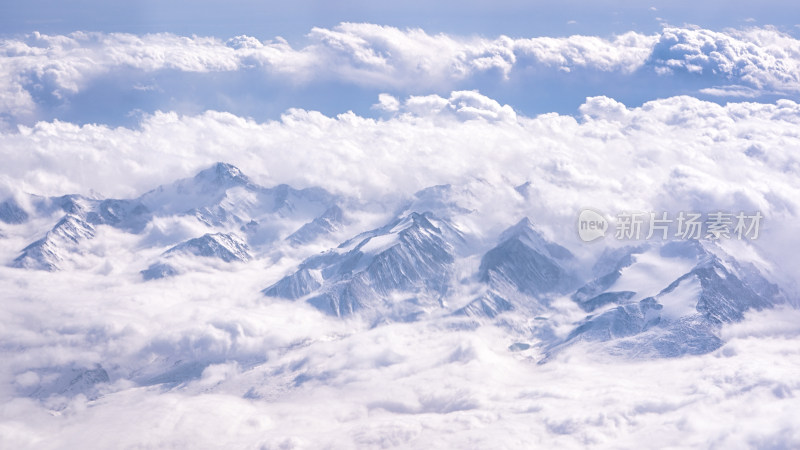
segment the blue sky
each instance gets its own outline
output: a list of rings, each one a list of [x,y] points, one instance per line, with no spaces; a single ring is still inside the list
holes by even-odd
[[[749,2],[715,0],[707,1],[582,1],[570,0],[557,2],[504,0],[485,2],[447,0],[438,2],[415,0],[400,2],[378,2],[365,0],[276,2],[248,1],[215,2],[206,0],[196,1],[112,1],[82,0],[70,2],[34,0],[25,2],[3,2],[0,17],[0,31],[5,35],[35,31],[47,33],[66,33],[77,30],[136,33],[169,32],[186,35],[197,34],[225,37],[246,34],[264,39],[281,36],[294,40],[303,37],[312,26],[331,27],[341,22],[365,22],[404,27],[421,27],[431,32],[494,36],[502,33],[513,37],[548,36],[562,36],[579,33],[604,35],[628,31],[655,32],[661,28],[661,20],[677,26],[689,23],[706,28],[717,29],[754,24],[771,24],[792,32],[800,22],[800,16],[789,13],[798,8],[794,1]]]

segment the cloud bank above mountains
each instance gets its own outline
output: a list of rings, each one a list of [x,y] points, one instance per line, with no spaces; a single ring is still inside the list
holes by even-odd
[[[475,91],[454,91],[447,98],[435,95],[398,98],[383,94],[374,107],[390,111],[388,117],[375,119],[348,113],[330,117],[314,111],[290,109],[279,120],[259,122],[228,113],[211,111],[191,116],[160,112],[146,117],[137,128],[45,122],[0,135],[0,154],[9,162],[0,169],[5,184],[32,193],[52,195],[93,190],[108,196],[135,195],[178,176],[188,176],[216,161],[226,160],[261,178],[264,185],[287,183],[299,186],[320,185],[334,192],[367,197],[400,191],[409,193],[433,184],[476,177],[508,180],[579,191],[594,187],[626,199],[660,195],[666,187],[679,196],[690,187],[702,188],[703,195],[687,196],[686,201],[728,197],[747,207],[775,207],[777,211],[795,213],[796,188],[792,178],[798,163],[795,150],[800,144],[795,128],[800,120],[800,105],[786,99],[775,104],[733,103],[723,106],[689,97],[674,97],[631,108],[607,97],[589,98],[579,109],[580,118],[555,114],[527,117]]]
[[[163,112],[146,116],[137,128],[46,122],[0,135],[0,157],[9,162],[0,169],[0,185],[7,195],[24,192],[45,195],[73,193],[130,198],[179,177],[189,176],[219,160],[235,164],[264,186],[287,183],[298,188],[317,186],[362,202],[391,203],[424,188],[445,183],[464,185],[478,181],[508,188],[509,198],[487,209],[506,211],[506,226],[514,214],[528,215],[556,231],[561,239],[575,239],[572,224],[580,208],[593,207],[612,215],[624,211],[759,211],[767,217],[759,244],[769,249],[774,260],[791,257],[791,249],[800,244],[788,225],[797,221],[800,195],[797,187],[800,105],[787,99],[771,104],[740,102],[724,106],[686,96],[649,102],[633,109],[607,97],[589,98],[579,109],[579,118],[552,113],[529,118],[475,91],[455,91],[446,97],[434,95],[397,98],[387,94],[380,96],[374,106],[387,116],[377,119],[347,113],[332,117],[301,109],[288,110],[279,120],[259,122],[228,113],[211,111],[189,116]],[[525,198],[511,188],[529,182]]]
[[[344,23],[332,28],[313,28],[302,43],[293,43],[279,37],[265,42],[245,35],[228,39],[197,36],[185,37],[167,33],[139,35],[119,33],[76,32],[68,35],[33,34],[0,40],[0,116],[9,124],[56,118],[117,123],[135,111],[175,110],[182,113],[221,109],[244,115],[270,113],[274,117],[288,107],[342,108],[342,103],[298,94],[298,90],[337,86],[354,95],[353,109],[364,95],[371,98],[381,91],[401,96],[434,93],[444,95],[452,90],[479,89],[507,102],[516,97],[515,107],[536,112],[578,107],[573,97],[615,94],[612,85],[624,80],[630,105],[666,95],[687,94],[725,98],[800,95],[800,41],[773,27],[718,31],[686,27],[666,27],[657,35],[631,32],[609,37],[587,36],[512,38],[430,34],[419,28],[406,29],[363,23]],[[281,91],[293,91],[292,99],[309,105],[282,103]],[[279,111],[260,104],[257,98],[282,104]],[[556,90],[562,99],[547,97],[547,90]],[[214,93],[198,101],[197,90]],[[103,98],[111,96],[118,105],[104,104]]]

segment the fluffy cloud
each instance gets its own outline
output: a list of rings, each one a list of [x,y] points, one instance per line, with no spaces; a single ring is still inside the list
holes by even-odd
[[[572,239],[571,226],[576,211],[588,205],[613,214],[625,210],[708,211],[713,210],[760,211],[768,217],[761,242],[775,260],[788,256],[798,238],[787,225],[796,222],[800,208],[796,179],[800,166],[796,151],[800,146],[795,130],[800,122],[800,104],[784,99],[773,104],[731,103],[725,106],[688,97],[673,97],[630,109],[608,97],[589,98],[580,109],[581,119],[552,113],[531,118],[474,91],[456,91],[447,96],[411,96],[403,100],[383,96],[381,102],[396,110],[379,120],[348,113],[331,117],[310,110],[288,110],[279,120],[258,122],[228,113],[211,112],[190,116],[162,112],[146,116],[137,128],[45,122],[13,132],[0,133],[0,157],[9,162],[0,168],[0,183],[6,193],[25,192],[48,195],[76,193],[130,198],[181,176],[189,176],[217,161],[232,162],[265,186],[287,183],[297,187],[317,186],[365,202],[397,200],[423,188],[441,183],[468,184],[477,179],[495,185],[515,186],[530,181],[527,200],[502,200],[502,207],[483,205],[487,210],[499,210],[506,225],[515,215],[526,214],[554,229],[560,239]]]
[[[60,102],[83,90],[99,77],[131,70],[142,73],[171,71],[197,73],[257,70],[285,85],[292,85],[332,81],[365,88],[392,89],[410,93],[426,90],[446,91],[458,86],[481,87],[480,76],[489,76],[495,84],[510,80],[524,84],[530,71],[572,71],[580,69],[625,75],[653,71],[666,75],[676,72],[703,74],[711,79],[710,90],[721,82],[744,86],[729,95],[737,95],[744,91],[800,93],[800,45],[796,39],[770,28],[720,32],[687,28],[665,28],[660,35],[647,35],[631,32],[608,39],[579,35],[560,38],[543,37],[514,39],[503,36],[494,39],[431,34],[419,29],[405,29],[369,24],[344,23],[332,29],[313,28],[308,36],[309,43],[299,48],[279,38],[265,42],[245,35],[226,40],[210,37],[185,37],[168,34],[133,35],[77,32],[69,35],[50,36],[36,33],[17,39],[4,39],[0,45],[0,117],[22,119],[34,117],[38,105],[46,101]],[[708,94],[719,95],[726,92],[724,86]]]
[[[4,314],[0,315],[0,441],[12,447],[201,446],[209,442],[234,447],[411,447],[435,440],[449,447],[534,446],[569,448],[618,445],[632,447],[697,445],[798,447],[800,440],[792,420],[800,399],[797,311],[789,309],[752,314],[745,322],[723,329],[727,344],[711,355],[654,361],[607,360],[577,345],[540,366],[540,348],[511,353],[507,347],[516,342],[530,342],[531,336],[491,325],[467,330],[439,322],[397,323],[377,327],[329,318],[303,303],[262,297],[258,291],[295,267],[296,258],[260,259],[237,270],[196,273],[148,284],[138,281],[142,258],[156,257],[160,249],[143,249],[134,256],[135,236],[101,226],[89,252],[104,262],[83,270],[52,273],[0,267]],[[0,187],[4,194],[26,192],[51,195],[94,190],[113,196],[132,196],[221,160],[232,162],[262,184],[318,185],[368,204],[405,196],[433,184],[456,183],[467,207],[481,212],[481,219],[506,225],[526,214],[562,242],[574,234],[575,212],[586,205],[608,212],[634,208],[670,210],[731,208],[763,211],[769,224],[758,243],[773,261],[796,261],[797,238],[800,106],[796,102],[715,104],[688,97],[666,98],[631,109],[608,97],[587,98],[578,118],[552,113],[530,118],[476,91],[455,91],[446,96],[379,97],[385,118],[378,120],[349,113],[331,117],[311,110],[289,110],[278,120],[261,122],[215,111],[192,116],[161,112],[145,116],[136,128],[44,122],[0,135]],[[37,222],[21,226],[2,225],[9,236],[0,239],[0,256],[7,260],[51,224]],[[56,395],[77,376],[102,368],[110,381],[74,394]]]
[[[501,121],[516,122],[516,114],[511,106],[503,105],[492,99],[482,95],[476,91],[453,91],[448,99],[437,95],[419,96],[411,96],[402,104],[402,111],[413,116],[434,117],[434,116],[456,118],[461,120],[482,119],[489,121]],[[400,109],[399,103],[395,111]]]
[[[495,178],[494,172],[520,182],[530,179],[553,183],[614,187],[625,197],[640,196],[649,185],[659,188],[672,177],[687,179],[689,171],[678,168],[689,165],[733,190],[739,188],[761,206],[766,206],[768,197],[795,191],[791,179],[798,163],[794,150],[799,145],[793,129],[800,120],[800,105],[784,99],[774,104],[734,103],[723,106],[685,96],[649,102],[638,108],[629,108],[607,97],[590,98],[580,109],[583,120],[551,113],[532,118],[515,114],[512,108],[473,91],[455,91],[449,96],[411,96],[402,101],[382,96],[382,102],[398,110],[381,121],[348,113],[330,117],[317,112],[296,109],[287,111],[279,120],[262,122],[214,111],[192,116],[159,112],[145,117],[137,128],[46,122],[0,134],[0,153],[7,162],[0,171],[7,184],[33,193],[50,194],[96,191],[113,196],[132,195],[180,176],[186,176],[216,160],[230,160],[268,184],[286,182],[300,186],[317,185],[342,193],[373,192],[376,197],[399,188],[407,193],[437,183],[472,176]],[[622,184],[647,177],[647,184],[638,183],[636,194],[625,193]],[[386,178],[394,180],[394,187],[382,184]],[[401,155],[404,165],[396,165]],[[458,161],[458,165],[439,163]]]
[[[395,112],[400,108],[400,103],[397,98],[389,94],[383,93],[379,95],[379,102],[373,106],[374,108],[385,111],[391,112]]]
[[[609,72],[631,73],[640,68],[649,56],[656,41],[657,36],[648,36],[633,32],[629,32],[609,40],[597,37],[576,35],[565,38],[543,38],[521,39],[513,41],[513,50],[522,57],[532,58],[534,64],[540,64],[550,67],[556,67],[564,71],[569,71],[575,68],[587,68]]]
[[[689,29],[667,28],[662,33],[652,51],[651,62],[658,73],[668,73],[676,71],[717,76],[735,83],[740,83],[756,89],[767,89],[797,93],[800,89],[800,41],[771,28],[739,31],[730,31],[725,33],[699,29]]]
[[[415,447],[434,440],[448,447],[525,446],[584,448],[588,445],[637,447],[698,445],[797,447],[800,439],[792,420],[799,401],[797,311],[787,310],[754,314],[725,332],[731,340],[718,351],[704,356],[650,361],[609,361],[576,347],[541,366],[534,363],[541,356],[535,348],[516,354],[507,350],[517,337],[492,326],[463,331],[424,323],[386,325],[370,329],[326,318],[301,305],[278,300],[272,303],[247,291],[257,284],[255,272],[217,277],[197,277],[154,288],[131,285],[118,275],[105,279],[106,290],[94,289],[96,281],[73,274],[70,294],[58,289],[59,274],[16,277],[30,286],[14,286],[2,273],[8,299],[2,327],[4,365],[0,370],[0,439],[13,447],[203,446],[209,442],[231,447]],[[81,395],[33,400],[20,395],[43,380],[38,367],[68,362],[102,363],[113,380],[96,400]],[[127,379],[146,380],[149,372],[182,366],[183,361],[201,362],[191,373],[171,373],[181,382],[139,387]],[[782,326],[767,331],[764,324],[777,320]],[[114,299],[105,294],[113,286]]]

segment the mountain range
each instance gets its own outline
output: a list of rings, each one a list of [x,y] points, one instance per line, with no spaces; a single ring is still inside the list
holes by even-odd
[[[4,264],[23,270],[81,270],[74,264],[103,230],[112,229],[138,238],[130,252],[138,265],[136,282],[154,283],[192,271],[193,264],[232,268],[289,257],[300,258],[281,278],[264,281],[264,301],[304,302],[325,313],[345,320],[364,319],[374,327],[387,322],[436,320],[454,326],[475,327],[489,322],[509,327],[535,344],[515,344],[515,351],[538,347],[544,362],[550,354],[577,343],[632,357],[666,357],[707,353],[721,346],[720,327],[742,320],[748,310],[761,310],[791,301],[769,274],[712,241],[696,240],[650,241],[627,247],[608,246],[596,259],[577,258],[566,243],[556,243],[528,217],[519,217],[492,237],[468,225],[482,218],[469,199],[482,194],[466,188],[447,185],[426,188],[388,214],[379,226],[359,231],[359,203],[317,188],[297,189],[287,185],[260,187],[234,165],[218,163],[192,177],[158,187],[134,199],[99,199],[79,195],[11,197],[0,202],[0,222],[5,223],[1,237],[40,222],[52,225]],[[307,256],[309,247],[330,246],[327,250]],[[564,333],[565,300],[569,314],[568,332]],[[525,185],[516,188],[522,196]]]

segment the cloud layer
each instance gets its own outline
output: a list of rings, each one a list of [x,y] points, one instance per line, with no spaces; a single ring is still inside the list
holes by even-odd
[[[492,326],[466,331],[429,324],[392,324],[369,329],[323,317],[301,303],[270,302],[249,292],[257,273],[197,277],[151,288],[128,284],[114,275],[104,281],[105,289],[97,289],[97,279],[74,274],[23,275],[16,278],[28,287],[14,286],[3,272],[2,283],[8,298],[2,324],[4,366],[0,370],[0,436],[5,444],[20,448],[57,448],[62,444],[92,448],[152,446],[191,447],[209,443],[244,448],[379,447],[414,447],[435,441],[443,447],[530,446],[584,448],[588,445],[651,448],[668,446],[795,447],[800,441],[791,413],[798,408],[797,311],[766,311],[724,331],[730,341],[717,352],[699,357],[634,362],[601,360],[579,346],[544,365],[537,365],[537,349],[514,354],[506,348],[518,338]],[[63,367],[71,363],[84,368],[100,362],[109,372],[112,382],[102,388],[104,396],[93,400],[82,395],[33,399],[21,395],[33,386],[47,383],[47,367]],[[180,366],[183,361],[198,361],[194,376],[177,385],[137,386],[127,379],[146,380],[149,372]],[[55,286],[69,276],[73,292],[65,293]]]
[[[517,215],[527,215],[558,233],[561,241],[575,238],[570,227],[577,211],[588,206],[613,214],[628,210],[659,211],[761,211],[767,218],[760,243],[771,252],[775,261],[787,256],[798,239],[789,226],[798,219],[798,162],[800,105],[785,99],[772,104],[733,103],[723,106],[689,97],[676,97],[650,102],[632,109],[608,97],[591,97],[579,108],[580,119],[551,113],[531,118],[516,113],[512,108],[473,91],[453,91],[447,98],[435,95],[398,98],[383,94],[374,106],[387,116],[377,120],[350,113],[330,117],[317,112],[297,109],[288,111],[279,120],[260,122],[217,111],[188,116],[171,113],[150,114],[135,128],[45,122],[0,135],[0,157],[11,162],[0,167],[0,185],[7,195],[23,192],[46,195],[77,193],[131,198],[180,176],[189,176],[219,160],[233,163],[267,187],[285,182],[296,187],[318,186],[361,202],[397,201],[431,185],[447,183],[463,185],[478,181],[510,188],[531,181],[525,198],[511,192],[501,209],[506,226]]]
[[[402,29],[371,24],[343,23],[331,29],[313,28],[301,46],[278,38],[265,42],[245,35],[225,40],[212,37],[184,37],[166,33],[142,35],[77,32],[69,35],[44,35],[37,33],[0,42],[0,117],[6,116],[6,121],[31,120],[42,105],[62,105],[104,77],[132,78],[130,89],[142,91],[163,89],[158,82],[148,83],[148,74],[180,73],[201,74],[244,72],[260,74],[265,85],[302,86],[334,82],[362,89],[393,90],[402,93],[443,92],[458,88],[487,88],[491,86],[520,85],[536,90],[536,74],[553,74],[586,71],[613,74],[617,77],[659,74],[662,78],[685,74],[701,81],[699,86],[706,95],[751,96],[780,93],[796,97],[800,91],[800,41],[771,27],[720,32],[691,28],[666,28],[655,36],[631,32],[609,38],[590,36],[514,38],[503,36],[492,38],[429,34],[421,29]]]

